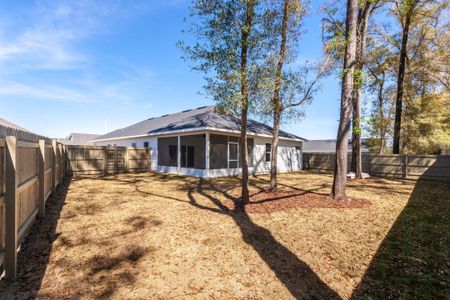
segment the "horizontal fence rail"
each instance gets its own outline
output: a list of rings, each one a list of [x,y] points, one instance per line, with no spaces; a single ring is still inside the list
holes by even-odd
[[[115,174],[127,172],[143,172],[150,171],[150,148],[144,147],[127,147],[105,146],[75,146],[72,145],[66,146],[67,150],[67,167],[70,173],[74,176],[82,176]]]
[[[362,153],[362,170],[372,176],[385,177],[395,177],[399,178],[439,180],[450,181],[450,155],[375,155],[368,153]],[[334,171],[335,163],[335,153],[303,153],[303,169],[317,171]],[[348,170],[351,171],[351,152],[348,155]]]

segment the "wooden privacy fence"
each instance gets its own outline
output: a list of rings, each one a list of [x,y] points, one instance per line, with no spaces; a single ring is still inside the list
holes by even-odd
[[[114,174],[128,172],[141,172],[150,171],[151,164],[150,157],[150,148],[144,147],[127,147],[105,146],[72,146],[67,146],[68,167],[67,167],[70,173],[75,176],[96,175],[101,175]]]
[[[450,181],[450,155],[374,155],[367,153],[362,153],[362,171],[374,176],[385,177],[393,177],[415,179],[425,179]],[[335,165],[335,153],[303,153],[303,170],[326,171],[333,172]],[[348,170],[351,171],[351,152],[348,155]]]
[[[45,205],[48,198],[55,190],[60,181],[67,175],[97,175],[114,174],[124,172],[141,172],[150,170],[150,148],[124,147],[75,146],[66,146],[56,142],[56,140],[42,139],[37,142],[26,142],[18,140],[16,136],[9,136],[0,139],[0,275],[3,268],[6,273],[6,277],[13,281],[17,275],[17,250],[23,239],[28,232],[37,217],[41,218],[45,217]]]
[[[16,136],[9,136],[0,139],[0,269],[5,269],[6,277],[12,280],[16,279],[17,259],[17,249],[38,215],[42,219],[45,215],[45,205],[48,198],[62,179],[65,173],[65,150],[62,144],[49,140],[42,139],[37,142],[29,142],[19,141]]]

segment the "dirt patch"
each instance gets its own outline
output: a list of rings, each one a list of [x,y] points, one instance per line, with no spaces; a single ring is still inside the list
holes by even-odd
[[[287,211],[298,208],[321,208],[340,209],[363,208],[368,208],[372,203],[368,200],[360,198],[349,198],[346,200],[338,201],[334,200],[329,196],[325,194],[314,193],[293,191],[278,191],[274,192],[264,191],[251,195],[249,204],[245,208],[246,212],[251,213],[271,213],[281,211]],[[234,202],[230,200],[224,200],[222,204],[226,205],[229,209],[234,209]]]

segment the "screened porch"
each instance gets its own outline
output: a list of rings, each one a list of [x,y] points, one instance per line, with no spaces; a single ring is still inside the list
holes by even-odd
[[[162,172],[166,172],[197,176],[208,177],[210,172],[224,172],[240,170],[241,165],[240,160],[239,136],[235,136],[204,133],[203,134],[183,135],[158,138],[158,169]],[[253,165],[253,152],[254,142],[253,138],[248,138],[248,153],[249,157],[248,161],[250,169]]]

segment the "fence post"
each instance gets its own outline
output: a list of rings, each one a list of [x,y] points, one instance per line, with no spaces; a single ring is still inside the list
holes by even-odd
[[[368,173],[370,177],[371,175],[371,154],[369,151],[368,156]]]
[[[65,145],[61,144],[61,148],[62,158],[61,162],[62,164],[62,169],[61,173],[62,178],[64,178],[66,174],[65,172],[66,166],[66,160]]]
[[[124,150],[124,164],[125,164],[124,168],[124,172],[129,172],[129,147],[125,147]]]
[[[408,155],[403,155],[402,165],[403,169],[403,178],[406,179],[408,178]]]
[[[52,160],[51,158],[52,164],[51,163],[52,175],[52,193],[54,193],[56,189],[56,151],[57,151],[56,146],[56,141],[54,138],[52,141],[52,149],[51,154]]]
[[[151,148],[149,147],[147,147],[146,152],[146,157],[148,165],[147,166],[147,171],[151,171]]]
[[[115,143],[113,146],[114,151],[113,153],[114,169],[114,174],[117,174],[118,172],[118,159],[117,150],[117,146]]]
[[[69,149],[67,145],[65,145],[65,161],[66,159],[65,164],[66,162],[65,168],[66,176],[71,176],[71,172],[70,168],[71,168],[70,164],[69,153]]]
[[[103,153],[104,157],[103,164],[103,171],[104,175],[107,175],[108,161],[108,146],[105,146],[104,149]]]
[[[71,161],[69,157],[71,152],[70,153],[69,146],[67,145],[65,146],[66,150],[66,175],[68,176],[72,176],[72,168]],[[72,160],[76,161],[75,159]]]
[[[39,140],[39,194],[38,198],[39,204],[39,217],[44,219],[45,215],[45,192],[44,188],[45,182],[45,151],[46,149],[45,144],[45,140],[40,139],[42,140]]]
[[[6,192],[5,196],[6,204],[6,234],[5,257],[5,266],[6,278],[12,281],[16,280],[17,274],[17,220],[16,209],[17,187],[18,180],[17,165],[17,140],[15,136],[6,136],[6,176],[5,180],[6,186]]]
[[[59,182],[61,182],[63,178],[63,149],[62,144],[59,143],[58,145],[59,161]]]

